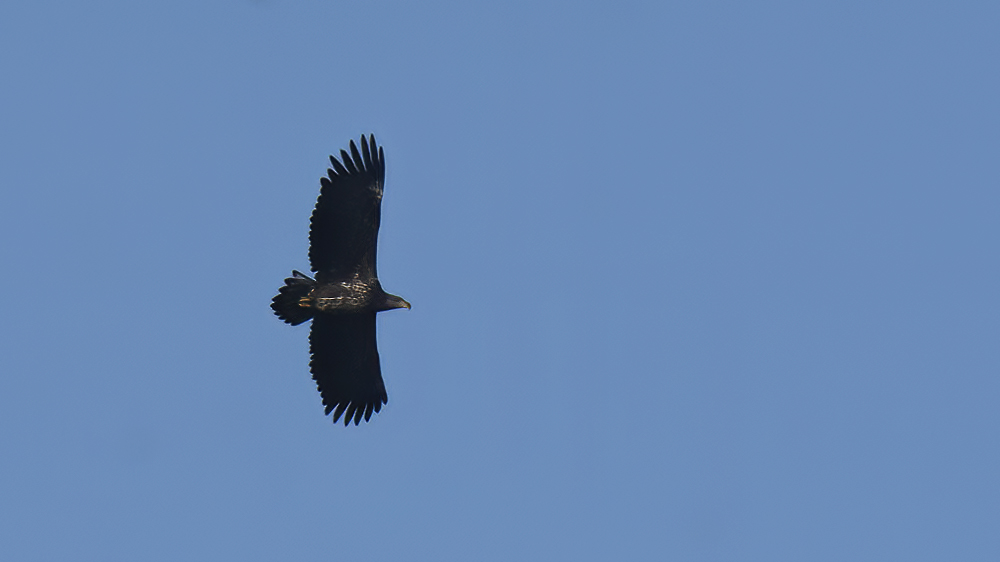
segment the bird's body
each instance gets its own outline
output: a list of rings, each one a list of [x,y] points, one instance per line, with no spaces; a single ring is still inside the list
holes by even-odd
[[[313,289],[308,297],[312,307],[327,314],[354,313],[372,308],[374,304],[375,297],[381,289],[380,285],[377,280],[352,279],[338,282],[320,285]]]
[[[382,378],[375,336],[375,316],[377,312],[410,306],[408,302],[383,290],[376,274],[376,250],[384,176],[384,155],[372,136],[368,139],[362,136],[360,153],[354,142],[350,142],[351,153],[341,150],[342,163],[331,155],[332,168],[321,181],[321,192],[311,219],[309,256],[315,280],[295,270],[272,300],[271,307],[280,319],[294,325],[313,319],[310,335],[311,371],[321,393],[327,415],[333,410],[335,423],[343,413],[345,425],[352,420],[357,425],[363,417],[366,421],[388,401]]]

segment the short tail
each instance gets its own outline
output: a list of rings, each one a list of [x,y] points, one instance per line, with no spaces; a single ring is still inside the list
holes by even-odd
[[[298,325],[312,318],[314,310],[310,307],[305,307],[300,305],[301,300],[307,296],[315,283],[313,279],[293,269],[292,277],[285,279],[285,285],[279,289],[279,293],[272,300],[271,307],[276,315],[283,321],[292,325]]]

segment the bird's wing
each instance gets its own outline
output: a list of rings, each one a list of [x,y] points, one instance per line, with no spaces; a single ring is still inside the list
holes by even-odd
[[[342,278],[359,274],[363,277],[376,277],[376,251],[385,168],[383,149],[375,144],[374,134],[367,139],[362,135],[360,153],[354,141],[350,141],[350,153],[341,149],[341,161],[331,155],[332,168],[328,170],[328,177],[321,178],[321,191],[311,218],[309,260],[319,282],[329,279]]]
[[[363,417],[367,422],[373,412],[379,412],[383,404],[387,404],[387,394],[381,374],[376,341],[376,312],[365,312],[357,314],[319,314],[314,317],[310,333],[311,371],[321,394],[326,414],[334,410],[334,423],[343,415],[346,426],[353,420],[356,426]]]

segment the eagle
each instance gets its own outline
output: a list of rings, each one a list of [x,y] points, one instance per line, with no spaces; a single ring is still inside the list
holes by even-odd
[[[321,395],[326,414],[333,412],[334,424],[344,415],[344,425],[369,421],[373,412],[379,412],[388,399],[381,372],[376,340],[376,313],[388,310],[412,307],[404,298],[384,292],[377,276],[376,252],[385,174],[384,151],[371,136],[360,138],[361,151],[352,139],[349,144],[350,153],[341,149],[340,160],[330,155],[331,167],[320,181],[320,193],[311,217],[309,259],[313,278],[294,270],[271,302],[271,307],[278,318],[291,325],[298,325],[312,319],[310,335],[311,373]]]

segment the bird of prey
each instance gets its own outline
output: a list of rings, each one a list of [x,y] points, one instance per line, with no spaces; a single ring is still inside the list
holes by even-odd
[[[280,320],[295,326],[312,318],[310,337],[311,372],[321,394],[326,414],[334,413],[334,424],[344,414],[344,425],[369,420],[373,412],[379,412],[388,399],[381,372],[376,342],[376,313],[397,308],[410,308],[410,303],[398,296],[386,293],[377,278],[376,250],[385,173],[384,152],[376,144],[374,136],[360,138],[360,152],[352,139],[349,144],[350,152],[340,150],[340,160],[330,155],[332,167],[321,181],[320,193],[311,218],[309,259],[315,279],[294,270],[272,301],[271,307]]]

